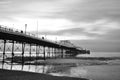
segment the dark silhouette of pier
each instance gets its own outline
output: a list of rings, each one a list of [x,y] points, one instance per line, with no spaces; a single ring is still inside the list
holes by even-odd
[[[12,64],[13,62],[24,63],[26,61],[38,60],[41,59],[45,60],[47,58],[61,58],[74,56],[78,54],[82,54],[89,53],[91,52],[88,50],[79,49],[78,47],[67,45],[59,43],[58,43],[44,39],[45,38],[39,38],[34,35],[34,34],[23,32],[25,31],[20,31],[9,28],[3,27],[5,26],[0,26],[0,44],[3,44],[1,45],[0,46],[0,53],[2,56],[2,62],[5,62],[6,58],[7,60],[11,60]]]

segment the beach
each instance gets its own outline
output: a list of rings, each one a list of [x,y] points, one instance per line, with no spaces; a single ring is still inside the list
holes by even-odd
[[[53,76],[39,73],[27,72],[23,71],[19,71],[11,70],[13,71],[9,70],[4,70],[0,69],[0,80],[88,80],[86,79],[80,78],[66,77],[65,76],[63,77]]]
[[[61,58],[55,59],[50,59],[42,60],[32,61],[31,63],[27,63],[27,61],[24,65],[18,64],[14,64],[12,65],[8,63],[4,63],[3,68],[3,70],[0,70],[0,80],[34,80],[68,80],[88,80],[86,79],[95,80],[113,80],[114,77],[114,80],[119,80],[120,68],[120,57],[81,57],[77,58],[77,57],[75,58],[65,58],[59,59]]]

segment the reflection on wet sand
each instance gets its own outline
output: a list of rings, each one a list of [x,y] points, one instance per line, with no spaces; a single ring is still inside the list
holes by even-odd
[[[72,65],[62,65],[64,64],[60,65],[23,65],[17,64],[3,63],[5,64],[0,64],[0,68],[4,69],[15,70],[26,71],[40,73],[48,74],[58,76],[62,76],[77,77],[82,77],[86,75],[87,74],[86,69],[85,71],[83,67],[77,67],[76,65],[72,66],[74,65],[70,66]]]
[[[3,63],[5,64],[0,64],[0,68],[5,69],[14,70],[18,70],[27,71],[40,73],[44,73],[45,72],[44,68],[45,70],[45,66],[43,65],[38,65],[40,66],[36,65],[23,65],[17,64],[13,64]]]
[[[91,79],[96,80],[119,80],[120,68],[120,61],[119,59],[115,59],[107,60],[109,59],[101,60],[87,60],[73,59],[69,60],[71,59],[57,59],[53,60],[48,60],[47,62],[47,60],[43,62],[44,61],[39,62],[38,60],[38,64],[36,63],[27,64],[25,65],[26,64],[14,63],[7,62],[3,63],[0,63],[0,68],[4,69],[26,71],[30,72],[41,73],[48,74],[56,76],[64,76],[75,77]],[[114,78],[111,76],[115,76]]]

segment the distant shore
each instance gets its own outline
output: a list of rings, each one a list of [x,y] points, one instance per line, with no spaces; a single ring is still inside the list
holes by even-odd
[[[0,69],[0,80],[87,80],[89,79],[80,78],[68,77],[62,76],[64,77],[53,76],[39,73],[27,72],[23,71],[19,71],[11,70],[13,71],[9,70],[4,70]]]

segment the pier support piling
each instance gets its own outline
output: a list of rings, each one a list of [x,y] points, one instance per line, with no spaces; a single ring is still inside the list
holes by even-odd
[[[25,47],[25,43],[22,43],[22,64],[24,64],[24,53]]]
[[[43,48],[44,60],[46,60],[45,51],[45,46],[43,46]]]
[[[30,43],[30,48],[29,52],[30,56],[29,54],[30,58],[29,59],[31,63],[31,45]]]
[[[3,53],[3,58],[2,62],[4,63],[5,59],[5,55],[6,45],[6,40],[4,40],[4,44]]]
[[[12,59],[11,63],[13,63],[14,51],[14,41],[12,41]]]

